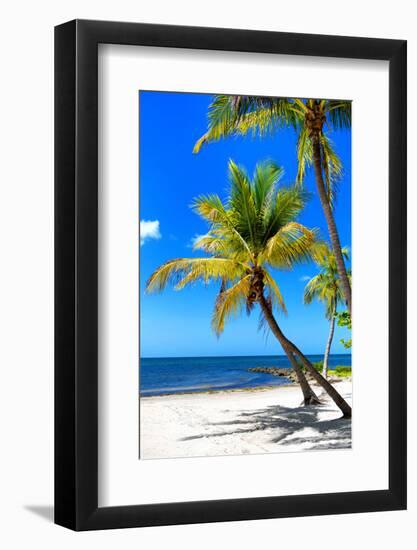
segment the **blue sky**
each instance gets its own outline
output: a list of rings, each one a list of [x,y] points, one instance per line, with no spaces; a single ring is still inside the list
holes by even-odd
[[[239,318],[231,320],[218,340],[211,330],[210,321],[215,297],[218,291],[217,285],[198,284],[179,292],[169,288],[160,294],[147,295],[144,291],[146,280],[157,267],[168,260],[179,257],[194,257],[202,254],[192,250],[192,239],[207,232],[207,225],[189,207],[193,198],[201,194],[216,193],[223,197],[227,195],[227,166],[229,158],[242,165],[252,173],[257,162],[271,158],[285,168],[284,185],[294,182],[297,168],[296,149],[296,135],[292,129],[286,129],[266,138],[241,137],[230,138],[205,146],[198,155],[191,154],[194,143],[206,131],[208,106],[212,100],[212,95],[141,91],[140,96],[140,218],[142,227],[140,253],[140,297],[141,357],[152,357],[246,355],[270,355],[283,353],[274,337],[258,331],[259,312],[255,309],[249,318],[244,312]],[[318,271],[314,264],[305,264],[285,272],[274,272],[287,306],[288,316],[278,314],[278,320],[283,331],[305,354],[323,354],[328,333],[328,322],[324,316],[324,307],[319,302],[305,307],[301,301],[307,278],[315,275]],[[332,132],[331,136],[344,167],[344,176],[341,182],[335,212],[342,246],[351,246],[351,131]],[[313,196],[298,220],[307,226],[319,228],[322,236],[328,240],[328,231],[316,192],[313,173],[309,169],[305,183]],[[350,334],[344,329],[337,327],[332,349],[332,353],[346,353],[339,338],[349,338]]]

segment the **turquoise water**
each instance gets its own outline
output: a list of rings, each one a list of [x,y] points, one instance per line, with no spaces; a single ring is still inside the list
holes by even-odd
[[[251,367],[275,367],[286,368],[290,367],[288,359],[284,356],[251,356],[235,357],[151,358],[140,358],[140,394],[144,396],[171,394],[189,392],[203,392],[213,390],[251,388],[263,386],[276,386],[288,383],[286,377],[278,377],[268,374],[247,371]],[[338,365],[351,366],[351,354],[340,355],[334,354],[329,357],[329,369]],[[323,355],[308,355],[309,360],[313,362],[321,360]]]

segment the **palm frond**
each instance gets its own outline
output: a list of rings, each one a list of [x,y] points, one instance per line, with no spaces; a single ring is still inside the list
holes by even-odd
[[[219,236],[213,232],[201,236],[193,242],[193,250],[202,250],[209,254],[217,257],[221,256],[229,258],[233,253],[233,249],[228,241],[220,236]]]
[[[338,189],[338,185],[343,173],[341,160],[334,150],[333,143],[325,134],[321,134],[320,140],[322,163],[323,170],[326,187],[326,192],[330,205],[334,207]]]
[[[307,168],[311,166],[312,162],[313,152],[311,139],[310,139],[307,128],[304,126],[300,131],[298,136],[297,143],[297,151],[298,167],[296,179],[296,184],[301,185],[304,179]]]
[[[318,230],[314,229],[308,229],[302,225],[296,222],[289,222],[268,240],[262,255],[262,260],[275,268],[286,269],[290,269],[296,264],[310,261],[312,257],[314,247],[318,239]]]
[[[208,131],[202,135],[195,143],[193,147],[192,153],[194,154],[198,154],[203,146],[207,143],[215,140],[211,139],[210,132],[210,131]]]
[[[220,291],[217,297],[212,317],[212,327],[217,336],[220,336],[224,329],[226,321],[233,316],[237,316],[240,312],[242,308],[246,303],[248,294],[250,287],[250,276],[246,275],[232,286],[224,290]]]
[[[307,105],[302,99],[298,98],[294,98],[294,100],[293,100],[295,105],[304,116],[307,111],[308,109]]]
[[[266,269],[264,271],[264,280],[266,285],[269,292],[269,296],[271,300],[271,308],[273,303],[281,311],[286,314],[287,312],[283,297],[279,288],[277,284],[273,278]]]
[[[214,142],[231,135],[245,135],[249,132],[263,136],[285,126],[299,127],[302,123],[303,111],[292,99],[256,96],[238,96],[216,95],[209,107],[208,118],[208,129],[196,142],[193,149],[194,154],[200,152],[202,146],[210,142]]]
[[[210,142],[217,141],[231,133],[234,129],[235,117],[235,113],[232,100],[233,96],[223,95],[216,95],[209,107],[208,118],[208,129],[206,133],[198,139],[193,148],[193,153],[198,153],[204,144]]]
[[[284,174],[284,169],[271,160],[265,161],[257,164],[252,178],[253,192],[255,204],[258,215],[262,215],[266,208],[270,205],[273,198],[276,187]]]
[[[277,130],[284,127],[284,122],[275,117],[271,116],[271,111],[268,109],[259,109],[246,114],[238,120],[230,133],[239,136],[245,136],[248,134],[252,134],[253,138],[257,136],[262,137],[273,134]]]
[[[329,122],[330,122],[334,129],[351,128],[351,118],[352,102],[347,100],[327,100],[325,108],[326,116]]]
[[[179,258],[167,262],[162,265],[151,275],[146,284],[146,293],[162,291],[169,284],[175,285],[176,289],[180,289],[192,282],[200,280],[206,283],[212,280],[221,280],[224,278],[228,280],[235,280],[245,272],[248,266],[234,260],[222,258]]]
[[[193,203],[191,204],[191,208],[197,212],[204,220],[210,223],[229,223],[227,211],[220,197],[215,194],[210,194],[208,195],[202,195],[194,199]]]
[[[236,217],[231,209],[226,210],[226,208],[217,194],[197,197],[193,202],[192,207],[199,215],[212,224],[212,233],[216,236],[228,240],[228,246],[235,242],[235,250],[240,253],[245,250],[249,259],[254,260],[252,251],[244,236],[239,232],[239,228],[236,222]]]
[[[209,233],[198,238],[193,244],[193,250],[202,250],[208,254],[215,257],[221,257],[236,260],[242,262],[250,261],[253,257],[249,253],[246,247],[242,242],[241,238],[236,235],[233,231],[226,228],[218,227],[216,228],[212,228]]]
[[[308,199],[308,194],[293,187],[291,188],[282,188],[277,191],[271,208],[265,211],[263,218],[263,237],[262,244],[265,246],[269,239],[289,223],[296,219],[304,207]]]
[[[236,118],[236,122],[240,124],[246,116],[249,116],[254,113],[259,113],[268,114],[275,127],[291,126],[295,128],[299,125],[304,115],[305,109],[305,105],[297,105],[296,100],[290,98],[280,97],[256,96],[235,96],[232,102],[234,106]]]
[[[310,279],[306,285],[304,291],[303,300],[304,304],[311,304],[314,299],[318,298],[321,292],[324,285],[325,285],[325,281],[323,273],[320,273]]]
[[[341,286],[334,254],[330,246],[326,243],[321,243],[321,256],[315,258],[317,265],[321,268],[320,272],[309,280],[305,287],[304,291],[303,300],[305,304],[310,304],[315,300],[321,301],[324,305],[326,318],[330,320],[333,315],[338,302],[344,302],[344,296]],[[347,260],[348,258],[348,249],[344,247],[341,252]]]
[[[242,167],[240,167],[231,160],[229,162],[229,176],[231,184],[229,203],[229,207],[233,212],[237,212],[241,215],[235,217],[236,223],[235,222],[236,229],[246,242],[253,244],[256,242],[256,224],[257,216],[255,203],[251,188],[249,177]]]
[[[251,132],[253,136],[263,137],[272,134],[278,130],[289,126],[296,129],[302,126],[303,113],[295,107],[293,101],[283,98],[275,100],[277,101],[268,108],[259,107],[247,113],[236,120],[235,126],[232,132],[238,135],[244,136]]]

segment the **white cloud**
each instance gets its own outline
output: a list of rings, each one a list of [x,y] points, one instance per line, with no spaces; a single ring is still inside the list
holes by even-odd
[[[152,239],[160,239],[161,237],[160,228],[160,224],[159,220],[150,221],[142,220],[140,222],[140,246],[142,246],[147,240]]]
[[[306,282],[309,281],[311,277],[308,275],[303,275],[305,276],[302,276],[298,279],[302,282]]]

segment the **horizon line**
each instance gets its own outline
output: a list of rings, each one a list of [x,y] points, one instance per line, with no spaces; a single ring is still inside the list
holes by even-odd
[[[238,358],[247,357],[287,357],[286,354],[269,354],[265,355],[261,354],[250,354],[248,355],[204,355],[196,356],[198,355],[184,356],[169,355],[163,356],[140,356],[139,360],[140,359],[185,359],[192,358],[196,359],[203,358],[217,358],[234,357]],[[351,353],[330,353],[329,357],[334,356],[351,356]],[[306,353],[305,356],[313,355],[317,355],[324,356],[324,353]]]

